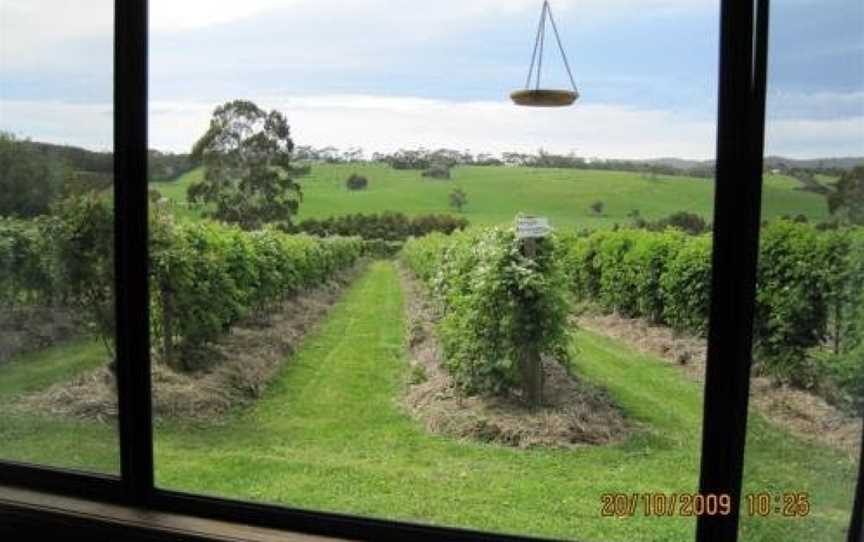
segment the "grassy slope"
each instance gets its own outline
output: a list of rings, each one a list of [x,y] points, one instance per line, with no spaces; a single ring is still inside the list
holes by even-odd
[[[620,445],[564,451],[544,450],[521,451],[430,436],[400,410],[395,400],[406,372],[403,345],[401,294],[393,264],[379,262],[353,286],[318,330],[313,333],[255,407],[236,414],[223,425],[206,428],[173,423],[159,426],[156,437],[157,479],[160,486],[311,508],[513,532],[523,532],[588,540],[634,540],[675,541],[691,539],[694,522],[689,518],[604,519],[599,516],[600,492],[693,492],[698,470],[702,391],[670,365],[627,349],[610,340],[584,332],[577,333],[576,370],[585,377],[607,386],[618,402],[649,429]],[[758,416],[751,421],[750,455],[747,467],[748,484],[752,490],[810,491],[814,505],[812,516],[804,520],[747,521],[748,541],[840,540],[852,496],[853,464],[838,454],[799,441],[768,427]],[[0,427],[0,455],[69,462],[67,449],[89,452],[90,466],[111,470],[117,462],[106,456],[114,430],[95,424],[86,426],[88,432],[47,420],[35,431],[8,439],[10,419]],[[21,365],[0,367],[0,382],[21,370]],[[34,443],[51,444],[51,449],[37,448]],[[33,358],[29,364],[51,363]]]
[[[309,176],[299,178],[304,190],[304,200],[300,208],[300,218],[323,217],[359,212],[403,211],[407,214],[442,213],[453,212],[448,206],[448,192],[458,185],[467,192],[469,201],[464,214],[475,225],[509,224],[518,212],[547,215],[557,227],[608,227],[615,223],[627,224],[630,220],[626,215],[636,208],[646,218],[655,219],[683,210],[699,213],[710,220],[713,207],[713,186],[710,180],[681,177],[660,177],[655,181],[648,180],[635,173],[580,170],[491,167],[461,167],[453,169],[453,181],[432,181],[423,179],[418,171],[398,171],[381,164],[360,164],[356,165],[315,165]],[[828,215],[824,197],[797,189],[801,183],[788,177],[767,176],[764,200],[764,218],[769,219],[784,214],[803,214],[813,219],[822,219]],[[155,184],[168,198],[184,203],[186,187],[202,177],[200,168],[183,176],[176,182]],[[354,171],[370,178],[370,188],[363,192],[349,192],[344,185],[345,179]],[[604,216],[595,217],[588,207],[598,199],[605,203]],[[195,216],[180,205],[180,214]]]

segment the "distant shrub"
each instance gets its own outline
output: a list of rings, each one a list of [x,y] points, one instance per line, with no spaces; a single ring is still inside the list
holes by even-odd
[[[463,207],[468,204],[468,199],[467,195],[464,190],[460,188],[456,188],[449,194],[448,199],[449,205],[454,208],[459,212],[462,212]]]
[[[369,182],[367,178],[356,174],[352,174],[346,181],[346,186],[348,190],[355,191],[365,190],[368,186]]]
[[[692,235],[699,235],[706,232],[710,229],[707,223],[701,215],[684,211],[680,211],[672,214],[664,218],[653,224],[649,224],[649,229],[662,230],[671,227],[676,228]]]
[[[431,165],[431,166],[423,171],[422,176],[428,178],[440,179],[447,180],[451,179],[450,167],[445,164],[436,163]]]
[[[699,235],[709,231],[710,227],[701,215],[684,211],[680,211],[655,221],[649,221],[645,219],[639,214],[637,209],[627,215],[632,219],[632,225],[637,228],[646,229],[652,231],[662,231],[671,228],[677,229],[692,235]]]
[[[603,212],[605,206],[604,202],[598,200],[591,204],[590,209],[597,215],[601,215]]]

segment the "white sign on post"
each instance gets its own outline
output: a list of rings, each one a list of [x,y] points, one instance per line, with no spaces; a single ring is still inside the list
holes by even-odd
[[[533,217],[521,216],[516,218],[516,235],[517,239],[541,238],[547,236],[552,230],[547,217]]]

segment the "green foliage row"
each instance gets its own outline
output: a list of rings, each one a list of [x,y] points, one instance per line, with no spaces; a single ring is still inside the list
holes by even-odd
[[[103,339],[114,335],[113,271],[113,210],[101,199],[91,194],[67,198],[54,206],[54,213],[27,220],[0,217],[0,307],[11,310],[20,305],[61,305],[75,309]]]
[[[294,236],[272,229],[247,232],[238,227],[205,221],[174,226],[169,216],[161,217],[157,214],[151,222],[151,281],[153,294],[151,304],[153,333],[162,343],[162,355],[170,362],[175,359],[175,345],[184,349],[195,348],[212,341],[228,331],[238,320],[254,314],[263,315],[301,290],[324,284],[336,273],[353,265],[362,254],[363,246],[361,239],[335,237],[319,239],[304,235]]]
[[[864,392],[864,361],[852,361],[852,351],[864,349],[864,228],[822,230],[812,225],[781,219],[762,228],[758,271],[754,335],[757,356],[764,372],[803,387],[817,386],[827,373],[836,376],[846,390],[858,387]],[[630,317],[640,317],[678,329],[703,335],[707,332],[711,285],[711,237],[707,235],[692,236],[675,229],[657,232],[634,229],[615,230],[565,237],[566,253],[564,260],[576,298],[593,301],[604,309]],[[831,361],[818,364],[818,350],[829,350]]]
[[[680,231],[672,229],[662,232],[653,232],[635,229],[625,229],[616,231],[601,230],[588,235],[566,237],[563,243],[567,246],[564,261],[574,291],[578,299],[594,301],[607,311],[613,311],[631,317],[643,317],[681,329],[702,333],[706,330],[710,298],[710,236],[689,236]]]
[[[443,214],[433,214],[410,217],[398,212],[385,212],[381,214],[352,214],[320,219],[307,219],[294,226],[288,228],[291,233],[306,233],[322,237],[334,235],[349,236],[359,236],[365,239],[378,239],[388,241],[403,241],[411,237],[421,237],[433,232],[449,234],[455,231],[465,229],[469,222],[464,218]]]
[[[526,256],[517,242],[513,231],[494,228],[458,233],[448,237],[439,233],[407,240],[401,256],[409,269],[429,286],[434,298],[440,305],[442,317],[439,327],[446,367],[458,385],[468,393],[500,393],[520,382],[519,357],[526,348],[565,362],[567,358],[568,325],[567,318],[569,310],[565,276],[561,263],[559,243],[554,236],[537,241],[536,254],[532,259]]]
[[[301,290],[323,284],[335,273],[353,265],[364,252],[363,240],[356,237],[319,239],[304,235],[291,235],[272,229],[248,232],[236,227],[208,221],[175,225],[170,214],[156,206],[150,220],[151,327],[155,341],[161,344],[162,353],[171,362],[178,348],[194,348],[214,340],[240,319],[257,313],[262,314]],[[52,215],[33,220],[0,219],[0,305],[10,309],[20,304],[56,304],[79,308],[107,344],[114,335],[113,270],[113,210],[105,200],[90,196],[65,200]]]
[[[19,304],[49,303],[53,300],[54,290],[54,283],[51,270],[56,264],[48,250],[51,245],[46,234],[48,222],[41,218],[35,221],[0,217],[0,299],[4,308],[12,308]]]
[[[760,253],[755,331],[762,357],[768,371],[807,387],[817,385],[828,375],[840,389],[846,401],[864,409],[864,287],[864,227],[847,227],[825,230],[805,224],[782,221],[763,229]],[[812,352],[814,346],[822,346],[822,352]]]

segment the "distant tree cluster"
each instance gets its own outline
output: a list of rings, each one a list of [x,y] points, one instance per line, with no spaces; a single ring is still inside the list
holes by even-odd
[[[401,213],[386,212],[381,214],[353,214],[321,219],[306,219],[287,229],[292,233],[303,233],[323,237],[336,235],[343,236],[359,236],[366,240],[377,239],[388,241],[402,241],[410,237],[421,237],[433,232],[449,234],[455,231],[465,229],[469,224],[466,219],[449,215],[438,215],[434,214],[409,217]]]
[[[337,163],[355,163],[365,161],[365,154],[363,149],[359,147],[353,147],[344,151],[332,146],[317,148],[313,146],[306,145],[304,146],[297,146],[294,151],[294,158],[299,161],[305,161],[334,164]]]
[[[714,176],[714,164],[706,162],[695,166],[679,167],[659,161],[649,160],[644,161],[634,160],[607,160],[595,159],[589,160],[574,153],[563,155],[551,153],[541,149],[536,154],[515,152],[506,152],[501,155],[505,165],[541,168],[581,169],[621,171],[635,172],[643,174],[646,178],[653,179],[660,175],[675,176],[688,176],[704,178],[710,178]]]
[[[864,224],[864,166],[858,166],[842,175],[827,196],[830,213],[853,224],[859,225]]]
[[[197,166],[189,154],[179,154],[150,150],[148,153],[148,174],[150,182],[160,182],[171,181],[193,169]]]
[[[373,159],[387,163],[395,169],[400,170],[408,169],[425,170],[437,164],[453,167],[459,165],[472,165],[476,163],[475,158],[469,151],[461,151],[443,148],[435,150],[420,148],[415,150],[407,150],[401,149],[391,154],[374,153]]]
[[[638,173],[647,180],[656,180],[663,176],[684,176],[711,179],[717,174],[714,160],[699,161],[671,159],[631,160],[588,158],[579,156],[574,153],[558,154],[541,149],[534,153],[518,152],[504,152],[499,155],[488,153],[472,154],[469,150],[437,149],[400,149],[391,153],[374,152],[367,158],[362,148],[356,147],[343,150],[330,146],[320,148],[301,146],[295,150],[295,160],[324,163],[346,163],[369,162],[385,163],[398,170],[413,170],[426,171],[438,163],[453,167],[462,165],[485,166],[502,166],[620,171]],[[766,172],[777,171],[797,178],[805,185],[804,189],[826,194],[827,188],[815,179],[815,173],[838,177],[864,159],[789,160],[770,156],[766,161]]]
[[[74,170],[108,174],[113,174],[113,153],[109,152],[100,152],[92,151],[77,147],[65,145],[60,145],[38,142],[32,142],[26,141],[28,145],[32,146],[34,150],[44,157],[62,162]]]
[[[47,213],[53,202],[58,198],[63,188],[65,171],[62,161],[52,156],[47,156],[39,152],[38,148],[29,142],[16,139],[13,135],[0,132],[0,207],[0,215],[26,218]]]

